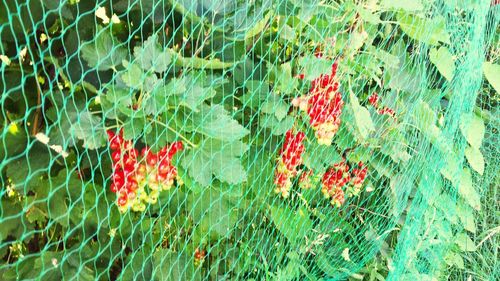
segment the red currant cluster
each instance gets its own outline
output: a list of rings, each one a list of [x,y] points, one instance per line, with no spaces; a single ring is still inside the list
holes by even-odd
[[[385,115],[387,115],[393,117],[395,116],[395,111],[392,109],[386,106],[381,107],[379,104],[380,98],[378,94],[374,92],[368,99],[368,102],[377,109],[378,114]]]
[[[275,173],[275,183],[277,186],[275,190],[276,193],[280,193],[285,198],[289,196],[289,192],[292,185],[292,178],[296,176],[298,172],[297,167],[302,164],[302,155],[305,149],[305,148],[302,142],[304,140],[305,136],[303,132],[299,132],[295,134],[290,130],[286,132],[285,141],[281,150],[280,151],[280,156],[278,160],[278,164]]]
[[[362,164],[364,163],[360,162],[358,164],[358,168],[354,168],[352,172],[352,183],[354,188],[356,189],[360,189],[362,186],[366,177],[367,173],[367,167]]]
[[[367,171],[367,167],[364,167],[362,162],[358,162],[358,168],[352,169],[352,175],[349,171],[350,169],[347,163],[343,160],[327,170],[322,179],[322,192],[326,198],[331,198],[331,204],[339,207],[344,204],[345,198],[345,193],[343,187],[349,184],[352,184],[353,188],[348,190],[348,195],[351,196],[358,194],[366,177]]]
[[[171,162],[173,156],[179,151],[183,149],[182,142],[175,142],[170,145],[163,148],[157,153],[153,153],[147,147],[142,150],[140,159],[137,149],[135,149],[131,141],[124,141],[122,130],[117,134],[111,131],[107,131],[108,137],[110,142],[109,146],[112,151],[113,170],[112,181],[110,188],[112,192],[116,193],[118,197],[117,202],[120,211],[124,212],[130,208],[135,211],[143,211],[146,203],[156,204],[160,190],[167,190],[172,187],[177,176],[177,169]],[[144,159],[146,163],[141,163]]]
[[[206,251],[205,250],[201,250],[198,248],[196,248],[194,255],[194,265],[197,266],[203,263],[204,260],[206,255]]]
[[[338,92],[339,84],[336,80],[337,62],[332,65],[331,73],[329,74],[322,75],[312,81],[312,85],[308,95],[304,97],[295,98],[292,102],[293,105],[304,111],[306,111],[309,116],[311,125],[315,132],[315,134],[319,144],[330,145],[334,136],[338,130],[341,121],[340,117],[344,103],[342,99],[342,95]]]

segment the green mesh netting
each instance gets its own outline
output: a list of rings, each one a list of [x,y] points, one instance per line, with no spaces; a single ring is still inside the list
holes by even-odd
[[[500,70],[499,0],[249,0],[102,0],[1,0],[0,5],[0,87],[1,91],[0,190],[0,280],[447,280],[494,280],[499,278],[498,245],[499,128]]]

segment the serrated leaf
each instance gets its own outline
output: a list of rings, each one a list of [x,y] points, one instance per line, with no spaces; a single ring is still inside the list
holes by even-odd
[[[196,112],[200,109],[197,108],[206,100],[211,98],[216,95],[215,89],[210,85],[205,85],[206,82],[211,82],[211,81],[204,72],[192,72],[182,79],[186,89],[185,91],[175,90],[176,95],[171,100],[169,103],[175,105],[182,105],[187,107]]]
[[[320,145],[315,141],[306,143],[306,148],[303,157],[304,164],[310,169],[316,171],[325,171],[327,167],[328,167],[342,160],[342,156],[338,152],[334,146],[330,146]]]
[[[145,116],[144,116],[137,115],[130,118],[124,123],[123,128],[123,138],[126,140],[134,140],[139,138],[142,134],[146,124],[146,120]]]
[[[94,41],[86,43],[81,47],[82,57],[86,60],[89,67],[94,68],[98,70],[106,70],[114,68],[121,64],[122,60],[126,58],[127,54],[126,49],[119,45],[113,37],[109,29],[99,29]]]
[[[263,102],[261,106],[261,110],[263,113],[270,114],[274,114],[274,115],[280,122],[287,114],[289,109],[289,105],[284,101],[282,97],[276,94],[271,94],[273,95],[269,95],[265,102]]]
[[[449,81],[451,81],[453,77],[455,69],[454,59],[448,48],[442,46],[438,49],[432,48],[429,53],[429,57],[430,61],[434,64],[440,73]]]
[[[485,132],[485,125],[483,119],[475,114],[471,114],[469,115],[462,115],[460,122],[460,128],[462,133],[465,137],[471,146],[478,149],[481,147]]]
[[[285,207],[270,206],[271,215],[271,219],[275,225],[278,230],[285,236],[292,245],[296,245],[305,240],[305,236],[309,234],[313,226],[313,222],[309,219],[309,215],[307,210],[301,208],[296,211],[293,211]]]
[[[226,142],[215,139],[206,139],[197,147],[190,150],[183,158],[181,164],[187,170],[189,175],[196,181],[202,185],[207,186],[211,184],[213,176],[221,181],[231,184],[237,184],[246,180],[247,174],[241,163],[240,157],[248,150],[248,146],[240,141]]]
[[[364,140],[368,137],[371,132],[376,131],[368,109],[364,107],[359,104],[358,99],[353,93],[350,93],[350,106],[352,110],[358,132],[361,138]]]
[[[262,103],[268,96],[270,91],[269,89],[269,85],[267,82],[258,80],[251,80],[245,82],[245,86],[248,91],[241,97],[241,101],[245,107],[249,107],[254,109],[258,109]]]
[[[119,76],[122,80],[128,87],[148,92],[152,91],[156,86],[158,82],[158,79],[155,74],[151,73],[145,73],[137,63],[130,63],[126,61],[123,61],[123,66],[127,69]]]
[[[314,56],[310,55],[312,56],[307,56],[300,59],[299,63],[302,69],[303,74],[305,79],[311,81],[319,77],[324,74],[328,74],[331,73],[332,67],[332,62],[328,60]]]
[[[465,156],[469,163],[472,168],[473,169],[481,175],[483,175],[485,166],[485,163],[484,158],[480,150],[469,146],[465,150]]]
[[[271,72],[270,78],[279,92],[286,95],[288,94],[292,94],[296,88],[298,84],[298,80],[292,76],[292,67],[290,62],[288,62],[275,67],[274,65],[270,66]]]
[[[106,144],[107,138],[106,132],[104,126],[102,119],[98,116],[88,111],[83,111],[85,112],[80,113],[78,119],[76,123],[72,125],[71,130],[72,134],[77,138],[84,141],[83,147],[90,149],[95,149],[100,147]]]
[[[287,116],[282,120],[281,121],[277,119],[274,115],[268,114],[263,114],[259,119],[259,125],[265,128],[269,128],[270,129],[272,134],[275,135],[282,135],[286,133],[289,129],[291,129],[294,123],[294,118],[291,116]]]
[[[196,125],[194,129],[197,132],[212,138],[225,141],[235,141],[240,139],[247,135],[249,131],[232,118],[222,105],[216,105],[209,106],[204,104],[200,108],[200,112],[193,114],[193,120]]]
[[[481,205],[480,196],[473,184],[472,177],[470,170],[466,169],[464,169],[461,175],[460,182],[458,189],[458,191],[462,198],[472,207],[477,210],[481,210]]]
[[[484,62],[483,67],[483,71],[485,76],[488,81],[496,91],[496,92],[500,94],[500,65],[498,64],[494,64],[490,62]]]
[[[179,79],[173,78],[167,83],[169,84],[159,86],[152,90],[150,94],[146,95],[141,106],[146,114],[151,115],[157,116],[162,114],[167,110],[170,103],[175,104],[177,94],[180,95],[186,91],[185,79]]]
[[[459,247],[462,251],[466,251],[471,252],[476,251],[477,248],[475,244],[471,239],[466,233],[458,233],[455,237],[455,242]]]
[[[170,80],[168,84],[157,87],[151,92],[151,94],[145,102],[145,113],[158,115],[165,111],[168,105],[175,107],[184,106],[190,109],[194,112],[199,112],[199,106],[206,100],[215,96],[217,92],[214,88],[217,84],[207,84],[207,82],[214,82],[213,77],[209,77],[203,72],[191,72],[179,79],[174,78]]]
[[[134,49],[134,57],[136,58],[136,62],[142,69],[147,71],[151,70],[158,73],[165,72],[169,68],[171,61],[171,53],[165,49],[162,49],[159,43],[157,41],[158,37],[155,33],[145,41],[142,46],[136,46]]]
[[[450,43],[449,35],[446,31],[446,28],[444,19],[437,17],[432,19],[426,18],[422,18],[408,13],[402,12],[397,13],[397,20],[402,30],[410,37],[423,43],[436,46],[441,42],[446,43]]]

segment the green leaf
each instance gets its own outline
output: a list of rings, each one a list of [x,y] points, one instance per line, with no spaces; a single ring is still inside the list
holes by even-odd
[[[483,175],[485,166],[485,162],[482,154],[480,150],[469,146],[465,150],[465,155],[469,163],[472,168],[473,169],[481,175]]]
[[[390,156],[393,161],[397,163],[401,161],[406,162],[411,158],[411,155],[407,152],[408,142],[403,134],[400,130],[396,129],[388,129],[385,135],[382,140],[382,146],[380,151],[386,155]]]
[[[492,86],[496,91],[496,92],[500,94],[500,65],[498,64],[494,64],[490,62],[484,62],[483,67],[484,74],[486,78]]]
[[[155,88],[149,95],[145,95],[141,106],[144,110],[145,113],[149,115],[152,114],[156,116],[163,114],[168,108],[169,104],[175,105],[175,102],[179,101],[179,103],[183,103],[176,98],[177,95],[181,95],[186,92],[186,79],[180,79],[172,78],[166,85],[162,85]]]
[[[328,60],[321,58],[317,58],[316,56],[310,55],[300,59],[299,63],[301,67],[304,74],[304,78],[311,81],[319,77],[323,74],[327,74],[331,73],[332,67],[332,62]]]
[[[282,121],[285,117],[287,114],[289,109],[289,105],[285,102],[281,96],[276,94],[273,94],[269,95],[265,102],[261,104],[261,110],[263,113],[272,114],[280,121]]]
[[[245,86],[248,91],[241,97],[241,101],[245,107],[249,107],[255,109],[259,109],[262,103],[268,96],[270,91],[269,89],[269,85],[267,82],[258,80],[251,80],[245,82]]]
[[[211,98],[216,95],[215,89],[210,85],[204,85],[208,82],[213,81],[203,72],[191,72],[183,78],[183,83],[186,90],[175,89],[175,96],[169,100],[169,103],[175,105],[182,105],[187,107],[196,112],[199,111],[198,107],[206,100]],[[179,85],[175,86],[179,88]]]
[[[396,1],[392,0],[382,0],[380,4],[383,10],[397,10],[401,9],[409,12],[422,10],[424,7],[422,4],[421,0],[400,0]]]
[[[449,34],[446,32],[446,28],[444,19],[440,17],[437,17],[433,19],[423,18],[403,12],[399,12],[397,15],[397,20],[402,30],[410,37],[423,43],[436,46],[441,42],[448,43],[450,42],[449,38]]]
[[[128,281],[136,280],[140,277],[148,280],[152,280],[152,264],[151,259],[147,256],[141,251],[137,251],[129,254],[127,260],[127,261],[121,271],[119,278],[119,280]],[[140,275],[137,274],[140,272]]]
[[[236,120],[232,119],[228,112],[220,105],[214,105],[210,106],[203,104],[200,108],[200,112],[193,114],[193,120],[196,125],[194,129],[195,131],[212,138],[229,142],[238,140],[247,135],[249,131],[238,123]]]
[[[169,67],[171,62],[171,53],[166,50],[162,48],[158,42],[158,37],[155,33],[145,41],[142,46],[136,46],[134,49],[134,56],[136,59],[135,63],[139,64],[142,69],[147,71],[152,70],[159,73],[166,71]]]
[[[194,280],[192,281],[201,280],[200,270],[194,266],[194,255],[190,255],[183,251],[181,252],[176,252],[166,249],[160,249],[153,254],[153,280],[158,281]]]
[[[182,55],[171,49],[168,49],[171,56],[176,65],[181,67],[197,69],[223,69],[232,67],[238,62],[223,62],[219,59],[215,58],[209,59],[200,58],[196,57],[183,57]]]
[[[157,152],[168,143],[171,143],[178,140],[178,135],[173,132],[162,126],[157,123],[152,123],[150,132],[147,132],[142,139],[145,144],[150,147],[155,154]]]
[[[473,209],[469,206],[461,202],[458,202],[456,210],[461,223],[466,230],[472,232],[472,233],[476,233],[476,225],[475,223]],[[441,201],[440,204],[442,203]]]
[[[76,123],[72,125],[71,130],[72,134],[77,138],[84,141],[83,146],[85,148],[91,149],[95,149],[105,145],[107,141],[107,137],[102,118],[88,111],[85,111],[80,114]]]
[[[327,167],[339,162],[343,159],[334,146],[319,145],[316,141],[310,142],[306,143],[306,148],[303,157],[304,165],[306,165],[309,169],[320,172],[321,171],[325,171]]]
[[[417,105],[416,105],[414,110],[413,117],[416,127],[425,132],[431,130],[431,127],[435,127],[435,124],[437,119],[436,114],[432,108],[428,104],[423,101],[420,100]]]
[[[466,169],[464,169],[461,175],[460,183],[458,189],[459,193],[462,197],[470,206],[479,211],[481,208],[480,196],[476,189],[475,188],[472,181],[472,176],[470,170]]]
[[[292,94],[296,88],[298,84],[298,80],[292,76],[292,67],[290,61],[279,66],[270,65],[269,67],[271,71],[270,79],[281,94]]]
[[[455,237],[455,242],[459,247],[462,251],[466,251],[471,252],[476,251],[476,247],[477,248],[475,244],[466,233],[458,233]]]
[[[277,228],[288,240],[292,245],[296,245],[305,240],[305,236],[309,234],[313,226],[313,222],[309,219],[309,215],[306,209],[301,208],[297,211],[293,211],[285,207],[270,206],[271,215],[271,219]]]
[[[196,226],[196,231],[202,240],[207,238],[217,240],[230,235],[238,219],[236,206],[228,194],[215,188],[206,189],[206,187],[201,194],[193,193],[188,200],[188,209],[191,210],[191,215]]]
[[[33,183],[36,182],[38,176],[40,176],[44,173],[48,172],[50,168],[51,158],[51,154],[47,147],[40,143],[34,143],[29,149],[25,150],[25,155],[17,159],[5,162],[7,164],[6,169],[7,175],[10,179],[16,190],[26,193],[33,188]]]
[[[110,29],[99,29],[96,37],[94,41],[85,43],[81,48],[82,56],[87,62],[89,67],[93,68],[97,68],[97,70],[105,70],[112,69],[121,64],[122,60],[126,58],[127,54],[127,50],[123,46],[119,46],[119,45],[113,37],[111,33]]]
[[[479,116],[475,114],[471,114],[467,115],[465,114],[461,116],[460,124],[460,128],[462,133],[471,146],[477,149],[481,147],[485,132],[485,125],[483,119]]]
[[[123,65],[126,69],[120,76],[124,83],[131,88],[137,89],[148,92],[152,91],[156,86],[158,82],[158,79],[155,74],[148,72],[149,73],[144,73],[140,66],[136,63],[130,63],[126,61],[123,61]]]
[[[350,107],[352,110],[358,132],[361,138],[364,140],[368,137],[371,132],[376,131],[368,109],[364,107],[359,104],[358,99],[353,93],[350,93]]]
[[[444,258],[444,261],[450,266],[455,266],[460,269],[464,269],[464,263],[463,259],[460,254],[456,253],[452,251],[449,251]]]
[[[135,116],[130,118],[124,123],[123,128],[123,138],[126,140],[133,140],[137,139],[142,135],[143,131],[145,128],[147,120],[146,120],[145,116],[141,116],[138,114],[136,114],[140,116]]]
[[[431,62],[435,65],[440,73],[449,81],[451,81],[453,77],[455,69],[454,59],[448,48],[442,46],[438,49],[432,48],[429,53],[429,58]]]
[[[247,180],[247,174],[241,163],[240,157],[248,150],[248,146],[240,141],[225,142],[215,139],[206,139],[197,147],[190,150],[183,158],[181,164],[187,170],[189,175],[197,182],[204,186],[209,186],[212,182],[212,176],[224,182],[231,184],[237,184]]]
[[[246,40],[251,38],[262,33],[264,29],[268,24],[269,20],[271,16],[271,12],[268,12],[265,16],[265,17],[260,20],[251,27],[251,28],[246,31],[244,39]]]
[[[268,114],[263,114],[259,119],[259,125],[265,128],[269,128],[270,129],[272,134],[275,135],[282,135],[286,133],[289,129],[291,129],[294,123],[295,119],[291,116],[287,116],[282,120],[281,121],[277,119],[274,115]]]
[[[6,199],[2,199],[0,208],[2,216],[2,218],[0,221],[0,241],[4,241],[8,236],[19,237],[23,234],[24,228],[19,226],[23,226],[23,222],[22,218],[23,210],[21,206],[10,200]]]
[[[132,105],[132,95],[129,90],[125,89],[119,88],[113,85],[107,88],[107,92],[106,93],[105,98],[114,105],[116,105],[119,109],[123,107],[128,107]]]

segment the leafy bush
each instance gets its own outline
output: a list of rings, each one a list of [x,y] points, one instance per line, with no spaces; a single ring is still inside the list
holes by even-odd
[[[498,41],[495,13],[498,6],[474,8],[452,1],[324,1],[169,1],[101,1],[97,7],[92,1],[27,1],[23,4],[7,2],[0,14],[2,108],[0,256],[2,280],[22,278],[105,280],[274,279],[365,278],[382,280],[389,272],[412,281],[434,276],[447,276],[446,268],[465,269],[463,253],[476,251],[476,214],[483,208],[480,186],[495,186],[481,180],[496,173],[498,153],[491,144],[498,129],[497,115],[500,71],[498,49],[490,48],[483,67],[485,81],[466,72],[479,69],[473,62],[477,47]],[[490,13],[475,32],[460,29],[489,9]],[[463,46],[460,38],[476,34],[469,46]],[[361,267],[378,252],[378,256],[365,269]]]

